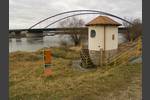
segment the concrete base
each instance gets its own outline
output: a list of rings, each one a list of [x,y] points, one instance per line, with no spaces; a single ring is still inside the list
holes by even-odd
[[[98,51],[90,50],[89,53],[91,59],[94,65],[100,65],[101,63],[101,57],[100,59],[101,56],[100,51]]]
[[[111,61],[112,57],[116,55],[117,53],[117,49],[113,50],[111,50],[103,51],[103,64],[107,64],[106,63]]]
[[[115,55],[116,55],[117,51],[116,49],[114,50],[101,51],[89,50],[90,57],[94,65],[95,64],[97,66],[98,66],[102,65],[106,63],[106,61],[109,61],[109,57],[110,58]]]

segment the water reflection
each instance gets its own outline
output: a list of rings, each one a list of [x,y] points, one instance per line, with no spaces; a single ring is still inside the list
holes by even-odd
[[[42,48],[47,47],[57,47],[61,46],[63,42],[67,43],[67,45],[73,45],[74,43],[70,40],[69,35],[57,35],[53,36],[47,36],[43,37],[29,38],[10,38],[9,41],[9,52],[20,51],[35,51]],[[119,37],[119,41],[117,42],[121,43],[125,41],[126,40],[122,34],[119,34],[118,39]]]
[[[16,38],[16,43],[20,43],[22,41],[21,38]]]
[[[27,42],[30,44],[35,44],[39,43],[43,44],[44,40],[43,41],[43,37],[39,37],[33,38],[29,37],[31,38],[27,38]]]
[[[9,38],[9,42],[12,42],[12,38]]]
[[[66,43],[71,44],[73,43],[69,40],[68,35],[60,35],[62,36],[58,35],[54,35],[56,36],[50,36],[40,37],[28,38],[24,38],[18,39],[14,38],[10,39],[9,44],[9,52],[20,51],[35,51],[42,48],[47,47],[57,47],[61,46],[61,42],[64,41],[66,41]]]

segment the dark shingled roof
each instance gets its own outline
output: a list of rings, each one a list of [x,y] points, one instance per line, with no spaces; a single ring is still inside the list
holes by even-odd
[[[108,17],[104,16],[99,16],[97,17],[85,25],[88,26],[92,26],[95,25],[93,26],[98,25],[109,25],[116,26],[120,26],[121,24],[115,21]]]

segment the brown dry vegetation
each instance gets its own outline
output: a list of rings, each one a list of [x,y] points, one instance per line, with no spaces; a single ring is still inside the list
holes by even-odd
[[[141,71],[142,65],[140,64],[129,65],[119,66],[110,66],[98,68],[94,70],[81,71],[71,67],[72,61],[74,59],[78,59],[79,57],[79,51],[67,50],[69,49],[61,48],[51,48],[53,56],[52,66],[53,76],[51,77],[47,77],[47,78],[43,76],[43,68],[42,53],[40,50],[36,52],[18,52],[10,53],[10,57],[9,78],[9,94],[10,100],[141,100]]]

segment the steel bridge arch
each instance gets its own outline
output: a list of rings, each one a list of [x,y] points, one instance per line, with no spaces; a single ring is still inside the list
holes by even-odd
[[[46,18],[36,23],[30,27],[28,28],[31,29],[41,23],[45,21],[54,17],[59,16],[65,14],[76,12],[93,12],[94,13],[95,12],[96,13],[105,15],[113,17],[119,19],[132,25],[132,23],[122,18],[112,14],[106,12],[95,10],[71,10],[73,11],[68,11],[56,14]],[[82,13],[77,13],[80,14]],[[76,15],[75,13],[74,15]]]
[[[47,28],[52,25],[58,22],[71,17],[80,15],[93,14],[100,14],[98,13],[81,13],[77,14],[73,14],[59,19],[51,23],[44,27],[45,28]]]

